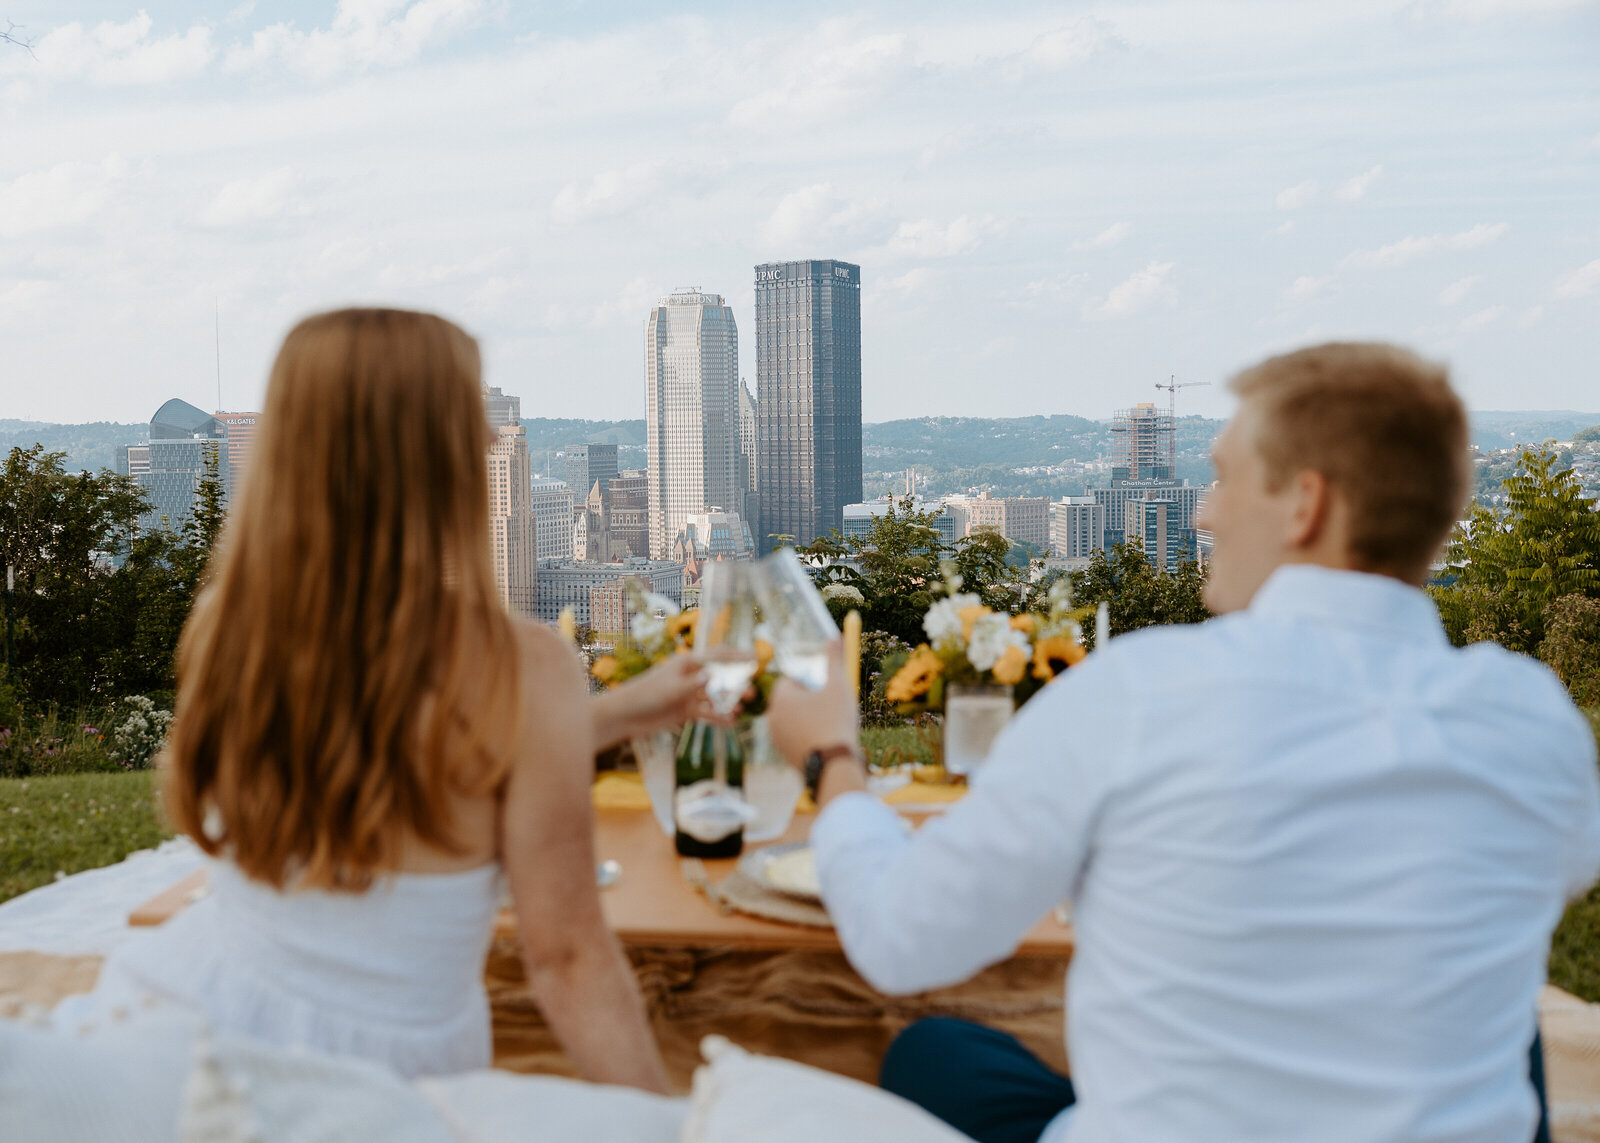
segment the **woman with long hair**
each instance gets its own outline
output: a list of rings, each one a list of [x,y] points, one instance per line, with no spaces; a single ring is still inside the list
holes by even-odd
[[[491,567],[486,423],[476,342],[433,314],[354,308],[306,318],[289,333],[275,362],[252,462],[179,648],[177,712],[165,758],[166,804],[173,823],[213,858],[209,896],[111,959],[89,1013],[144,996],[190,1003],[224,1031],[380,1061],[409,1076],[488,1066],[491,1034],[481,971],[505,873],[516,910],[530,986],[552,1029],[584,1078],[664,1091],[668,1084],[629,964],[602,919],[595,879],[589,787],[600,721],[610,739],[695,714],[700,697],[692,669],[677,664],[631,692],[590,699],[577,658],[556,633],[510,616],[498,600]]]

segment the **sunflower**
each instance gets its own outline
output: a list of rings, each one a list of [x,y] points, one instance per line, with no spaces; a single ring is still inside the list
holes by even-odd
[[[1085,658],[1087,653],[1083,647],[1068,637],[1058,635],[1040,639],[1034,646],[1033,673],[1037,680],[1048,681]]]
[[[666,619],[666,630],[673,639],[687,647],[692,647],[694,642],[694,634],[698,616],[698,609],[689,609]]]
[[[618,659],[610,654],[605,654],[596,659],[591,669],[592,676],[602,683],[609,683],[616,675],[620,669],[621,665]]]
[[[1011,629],[1024,632],[1031,638],[1037,634],[1038,620],[1034,614],[1025,613],[1011,617],[1010,622]]]
[[[1021,682],[1028,664],[1028,656],[1020,646],[1012,645],[1005,650],[992,668],[992,673],[996,682],[1003,685],[1011,686]]]
[[[962,625],[963,640],[970,640],[977,620],[990,613],[990,609],[980,604],[975,604],[963,608],[957,613]]]
[[[909,703],[926,695],[943,670],[943,662],[925,645],[918,648],[890,681],[885,690],[885,698],[892,703]]]

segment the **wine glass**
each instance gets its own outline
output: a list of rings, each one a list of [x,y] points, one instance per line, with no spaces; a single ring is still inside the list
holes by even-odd
[[[840,632],[795,550],[786,548],[774,552],[763,560],[759,570],[760,601],[765,619],[773,634],[774,655],[778,671],[812,690],[818,690],[827,683],[827,646]]]
[[[699,615],[694,638],[694,654],[703,663],[707,677],[706,694],[713,710],[726,717],[734,712],[755,675],[757,664],[755,645],[756,601],[754,565],[714,560],[705,566],[701,587]]]

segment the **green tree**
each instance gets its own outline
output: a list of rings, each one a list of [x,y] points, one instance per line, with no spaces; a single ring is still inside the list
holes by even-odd
[[[1115,635],[1151,626],[1202,622],[1210,616],[1201,596],[1205,575],[1194,561],[1181,561],[1174,572],[1156,568],[1145,554],[1137,538],[1091,554],[1089,566],[1069,573],[1075,603],[1086,606],[1105,602],[1109,604],[1111,633]],[[1093,648],[1092,631],[1085,631],[1086,642]]]
[[[1563,595],[1600,596],[1600,515],[1570,469],[1559,469],[1557,454],[1549,450],[1523,452],[1518,471],[1504,480],[1504,506],[1499,511],[1477,503],[1456,531],[1446,552],[1446,584],[1430,589],[1452,640],[1459,645],[1490,637],[1517,650],[1532,652],[1544,638],[1546,609]]]
[[[0,562],[14,569],[15,589],[8,601],[16,636],[13,642],[13,683],[31,702],[79,706],[131,693],[158,694],[172,689],[174,651],[224,516],[223,491],[215,455],[200,483],[195,512],[178,534],[166,528],[140,533],[136,520],[149,506],[144,492],[129,478],[106,471],[66,473],[61,454],[36,447],[12,449],[0,471]]]

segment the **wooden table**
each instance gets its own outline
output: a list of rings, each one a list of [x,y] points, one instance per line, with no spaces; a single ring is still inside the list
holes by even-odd
[[[1067,1068],[1062,1040],[1063,976],[1073,948],[1071,928],[1047,916],[1034,927],[1013,957],[958,986],[909,997],[885,998],[848,967],[834,930],[796,926],[719,910],[683,879],[673,847],[648,810],[596,810],[596,858],[620,862],[621,879],[601,896],[606,919],[626,947],[648,1004],[652,1025],[675,1082],[686,1085],[697,1063],[699,1038],[716,1031],[748,1047],[871,1081],[890,1039],[907,1024],[929,1014],[955,1015],[1002,1027],[1058,1068]],[[573,1074],[527,989],[515,914],[505,909],[498,918],[484,974],[494,1016],[495,1066],[526,1073]],[[204,890],[202,871],[149,900],[130,915],[130,924],[161,924]],[[780,842],[808,837],[814,815],[798,815]],[[735,860],[704,862],[713,882],[731,874]]]

